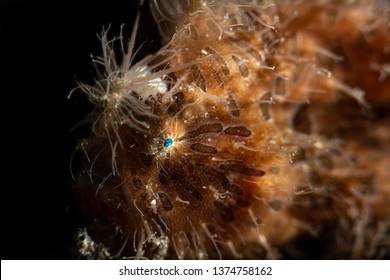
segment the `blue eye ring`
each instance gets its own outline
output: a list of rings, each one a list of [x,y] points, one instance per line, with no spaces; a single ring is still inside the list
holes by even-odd
[[[173,139],[171,138],[167,138],[164,142],[164,147],[166,148],[170,148],[173,144]]]

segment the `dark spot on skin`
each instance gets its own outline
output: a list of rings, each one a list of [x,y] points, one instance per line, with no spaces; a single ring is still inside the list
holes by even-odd
[[[243,193],[242,189],[238,186],[230,182],[224,174],[213,168],[209,166],[202,164],[198,163],[196,165],[199,170],[207,174],[208,175],[220,180],[223,188],[228,191],[239,195],[242,195]]]
[[[240,197],[239,197],[236,202],[238,206],[239,205],[241,207],[248,207],[250,204],[248,201]]]
[[[235,172],[238,173],[249,176],[262,176],[266,173],[264,171],[257,169],[247,167],[242,165],[236,164],[223,164],[219,166],[219,168],[225,171]]]
[[[184,94],[181,92],[177,92],[179,93],[174,94],[171,99],[171,103],[168,109],[167,110],[167,114],[171,117],[175,116],[182,108],[182,104],[184,99]]]
[[[167,185],[169,184],[169,174],[163,169],[161,169],[159,174],[158,176],[159,180],[162,184]]]
[[[192,185],[190,181],[183,176],[175,172],[172,175],[172,179],[177,181],[185,190],[193,196],[200,201],[202,201],[203,197],[203,195]]]
[[[183,99],[184,101],[184,96],[183,92],[179,92],[175,94],[174,94],[172,98],[173,100],[173,102],[177,103],[182,101]]]
[[[238,186],[230,182],[226,179],[227,180],[222,181],[222,185],[224,189],[230,192],[240,195],[244,194],[243,193],[242,189]]]
[[[230,92],[228,93],[227,102],[229,109],[230,112],[233,117],[239,117],[240,115],[240,111],[236,101],[234,99],[231,93]]]
[[[238,67],[239,72],[240,72],[242,77],[244,77],[244,78],[249,76],[249,71],[247,66],[248,62],[246,60],[238,58],[237,56],[232,56],[233,60],[234,60]]]
[[[243,126],[232,126],[234,127],[229,127],[225,129],[224,133],[229,135],[233,135],[245,137],[249,137],[251,135],[251,131],[245,127]]]
[[[232,210],[233,209],[231,209],[221,202],[217,200],[218,201],[214,201],[214,205],[218,210],[222,219],[226,222],[229,222],[235,220],[234,214]]]
[[[226,176],[221,172],[220,172],[213,168],[209,166],[203,164],[197,163],[196,166],[198,169],[206,174],[216,178],[217,179],[221,181],[227,180]]]
[[[171,200],[170,200],[168,195],[164,193],[160,192],[159,191],[158,196],[159,198],[164,209],[164,210],[169,211],[173,209],[173,204],[172,206]]]
[[[214,200],[214,205],[217,209],[221,211],[225,211],[228,207],[220,201],[216,200],[215,202]]]
[[[179,111],[175,108],[176,107],[172,105],[167,109],[167,113],[170,117],[174,117],[177,113]]]
[[[153,162],[153,157],[154,159],[153,155],[146,154],[144,153],[140,153],[139,156],[141,161],[145,166],[149,167],[151,166]]]
[[[208,124],[202,125],[198,128],[195,130],[189,131],[184,134],[179,140],[180,141],[182,140],[194,138],[202,134],[211,133],[218,133],[222,131],[223,127],[221,123],[215,123],[213,124]]]
[[[273,90],[274,94],[281,96],[282,96],[286,95],[287,91],[287,84],[286,80],[280,77],[276,77],[274,81]]]
[[[302,133],[309,134],[311,133],[311,122],[309,118],[308,106],[306,105],[302,105],[296,112],[294,116],[292,121],[292,125],[294,129],[295,130]]]
[[[292,164],[297,162],[304,161],[306,158],[305,152],[302,148],[298,148],[290,154],[290,161]]]
[[[201,153],[211,154],[215,154],[217,153],[217,149],[211,146],[200,144],[202,143],[193,143],[195,144],[191,144],[190,147],[191,149]]]
[[[269,91],[263,95],[259,101],[260,110],[261,110],[263,117],[266,120],[270,119],[271,117],[269,110],[270,106],[271,96],[271,92]]]
[[[272,199],[274,200],[269,201],[269,206],[275,211],[280,211],[282,207],[282,203],[281,201],[277,199]]]
[[[143,184],[141,180],[138,178],[133,178],[133,184],[137,189],[141,189]]]

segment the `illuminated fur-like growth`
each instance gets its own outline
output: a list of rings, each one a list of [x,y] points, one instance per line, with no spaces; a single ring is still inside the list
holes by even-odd
[[[106,78],[96,87],[80,86],[99,107],[91,136],[79,145],[86,155],[85,168],[78,177],[78,197],[87,222],[87,230],[93,239],[103,243],[113,256],[139,258],[279,258],[278,248],[289,248],[295,238],[305,234],[315,234],[330,228],[334,234],[334,254],[343,257],[378,257],[388,253],[389,215],[389,161],[380,153],[390,153],[385,143],[389,140],[389,129],[381,133],[381,127],[389,123],[389,114],[383,113],[375,121],[367,115],[390,101],[388,71],[390,37],[385,15],[378,17],[376,2],[357,1],[351,4],[345,2],[318,1],[314,3],[278,1],[266,4],[261,1],[224,1],[220,4],[209,1],[150,1],[150,6],[166,45],[153,56],[149,56],[133,65],[134,31],[122,64],[117,66],[109,43],[104,35],[103,44]],[[357,116],[360,130],[369,121],[375,129],[360,139],[352,139],[356,129],[350,115]],[[363,161],[362,150],[370,155],[370,159],[383,161],[381,166],[373,167]],[[373,138],[382,151],[378,152],[368,143]],[[345,126],[343,133],[332,121]],[[364,245],[370,247],[370,253],[363,254]],[[365,61],[354,64],[360,55]],[[368,236],[377,236],[369,245]]]

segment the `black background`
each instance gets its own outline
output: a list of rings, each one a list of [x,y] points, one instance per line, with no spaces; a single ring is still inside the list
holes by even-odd
[[[1,175],[2,232],[1,259],[64,259],[75,258],[70,249],[74,243],[73,237],[76,230],[83,225],[72,199],[72,182],[69,170],[69,156],[77,140],[85,134],[86,129],[77,129],[70,133],[70,129],[87,115],[92,108],[81,94],[75,94],[70,100],[66,99],[71,90],[77,86],[77,82],[92,83],[95,75],[89,54],[97,55],[101,54],[101,45],[96,35],[111,23],[110,38],[119,34],[121,24],[125,22],[124,35],[129,37],[138,6],[137,1],[123,1],[118,0],[101,2],[92,0],[76,1],[56,1],[0,0],[0,15],[1,85],[0,89],[2,116],[1,142],[3,147]],[[153,41],[145,45],[144,52],[152,52],[159,44],[157,29],[146,5],[141,8],[141,26],[137,43]]]

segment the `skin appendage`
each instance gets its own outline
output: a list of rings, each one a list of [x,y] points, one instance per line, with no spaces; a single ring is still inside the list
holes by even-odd
[[[321,244],[317,258],[388,258],[390,254],[390,77],[390,5],[385,1],[332,1],[328,0],[306,1],[184,1],[178,0],[152,1],[148,3],[161,35],[163,46],[155,53],[136,61],[136,41],[140,15],[136,17],[131,38],[110,40],[105,30],[101,36],[103,55],[94,62],[104,69],[95,85],[80,84],[76,91],[84,92],[94,105],[92,128],[88,137],[80,141],[75,151],[83,154],[83,164],[76,177],[76,197],[85,221],[85,229],[79,233],[85,242],[79,242],[79,253],[86,258],[177,259],[250,259],[313,258],[309,249],[302,245],[302,239]]]

